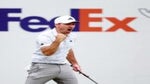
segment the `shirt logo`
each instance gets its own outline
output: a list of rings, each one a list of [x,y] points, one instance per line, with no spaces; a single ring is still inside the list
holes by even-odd
[[[72,42],[72,40],[69,41]]]

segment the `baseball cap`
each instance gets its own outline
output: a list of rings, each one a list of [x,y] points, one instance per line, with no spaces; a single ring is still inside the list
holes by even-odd
[[[55,24],[62,23],[66,23],[77,22],[79,22],[75,20],[75,18],[69,15],[63,15],[65,16],[60,16],[55,19],[54,22]]]

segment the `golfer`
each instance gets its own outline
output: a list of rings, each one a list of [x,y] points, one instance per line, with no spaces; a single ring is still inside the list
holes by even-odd
[[[78,22],[73,17],[68,15],[64,15],[59,17],[54,20],[55,28],[46,30],[40,34],[39,35],[36,40],[36,49],[34,53],[34,55],[32,59],[32,63],[30,68],[28,71],[28,75],[25,84],[46,84],[48,81],[53,80],[58,84],[78,84],[77,78],[76,77],[73,71],[77,71],[76,72],[81,70],[79,65],[74,55],[73,49],[72,48],[76,38],[75,38],[74,34],[71,33],[75,26]],[[73,66],[71,67],[70,68],[70,63]]]

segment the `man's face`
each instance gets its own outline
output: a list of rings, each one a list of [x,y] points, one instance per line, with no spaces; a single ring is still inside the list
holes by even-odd
[[[65,23],[67,24],[61,23],[57,24],[58,33],[59,32],[67,35],[68,33],[69,35],[70,31],[71,33],[74,28],[76,23],[72,22],[73,23]]]

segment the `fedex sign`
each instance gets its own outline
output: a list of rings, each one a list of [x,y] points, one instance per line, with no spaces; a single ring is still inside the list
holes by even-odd
[[[102,14],[103,12],[103,10],[101,9],[71,9],[71,16],[76,17],[74,18],[81,22],[79,23],[81,24],[77,24],[74,30],[75,31],[79,31],[84,32],[82,31],[89,32],[87,31],[98,32],[114,32],[118,30],[119,29],[121,29],[126,32],[136,32],[136,30],[127,24],[132,22],[137,18],[135,17],[124,17],[123,19],[119,19],[116,17],[89,17],[89,14]],[[31,32],[40,32],[46,29],[47,27],[44,26],[48,26],[55,25],[48,20],[47,19],[40,16],[30,16],[22,18],[21,17],[13,16],[7,16],[10,14],[15,14],[22,13],[22,10],[19,8],[1,8],[0,11],[0,32],[3,31],[9,31],[9,27],[8,23],[11,22],[19,22],[21,28],[26,31]],[[103,21],[103,19],[105,19],[112,23],[113,23],[113,25],[105,30],[103,30],[103,26],[92,27],[90,26],[89,25],[90,22],[95,22],[102,23]],[[36,26],[36,28],[32,28],[32,26]],[[39,26],[40,24],[40,28]]]

